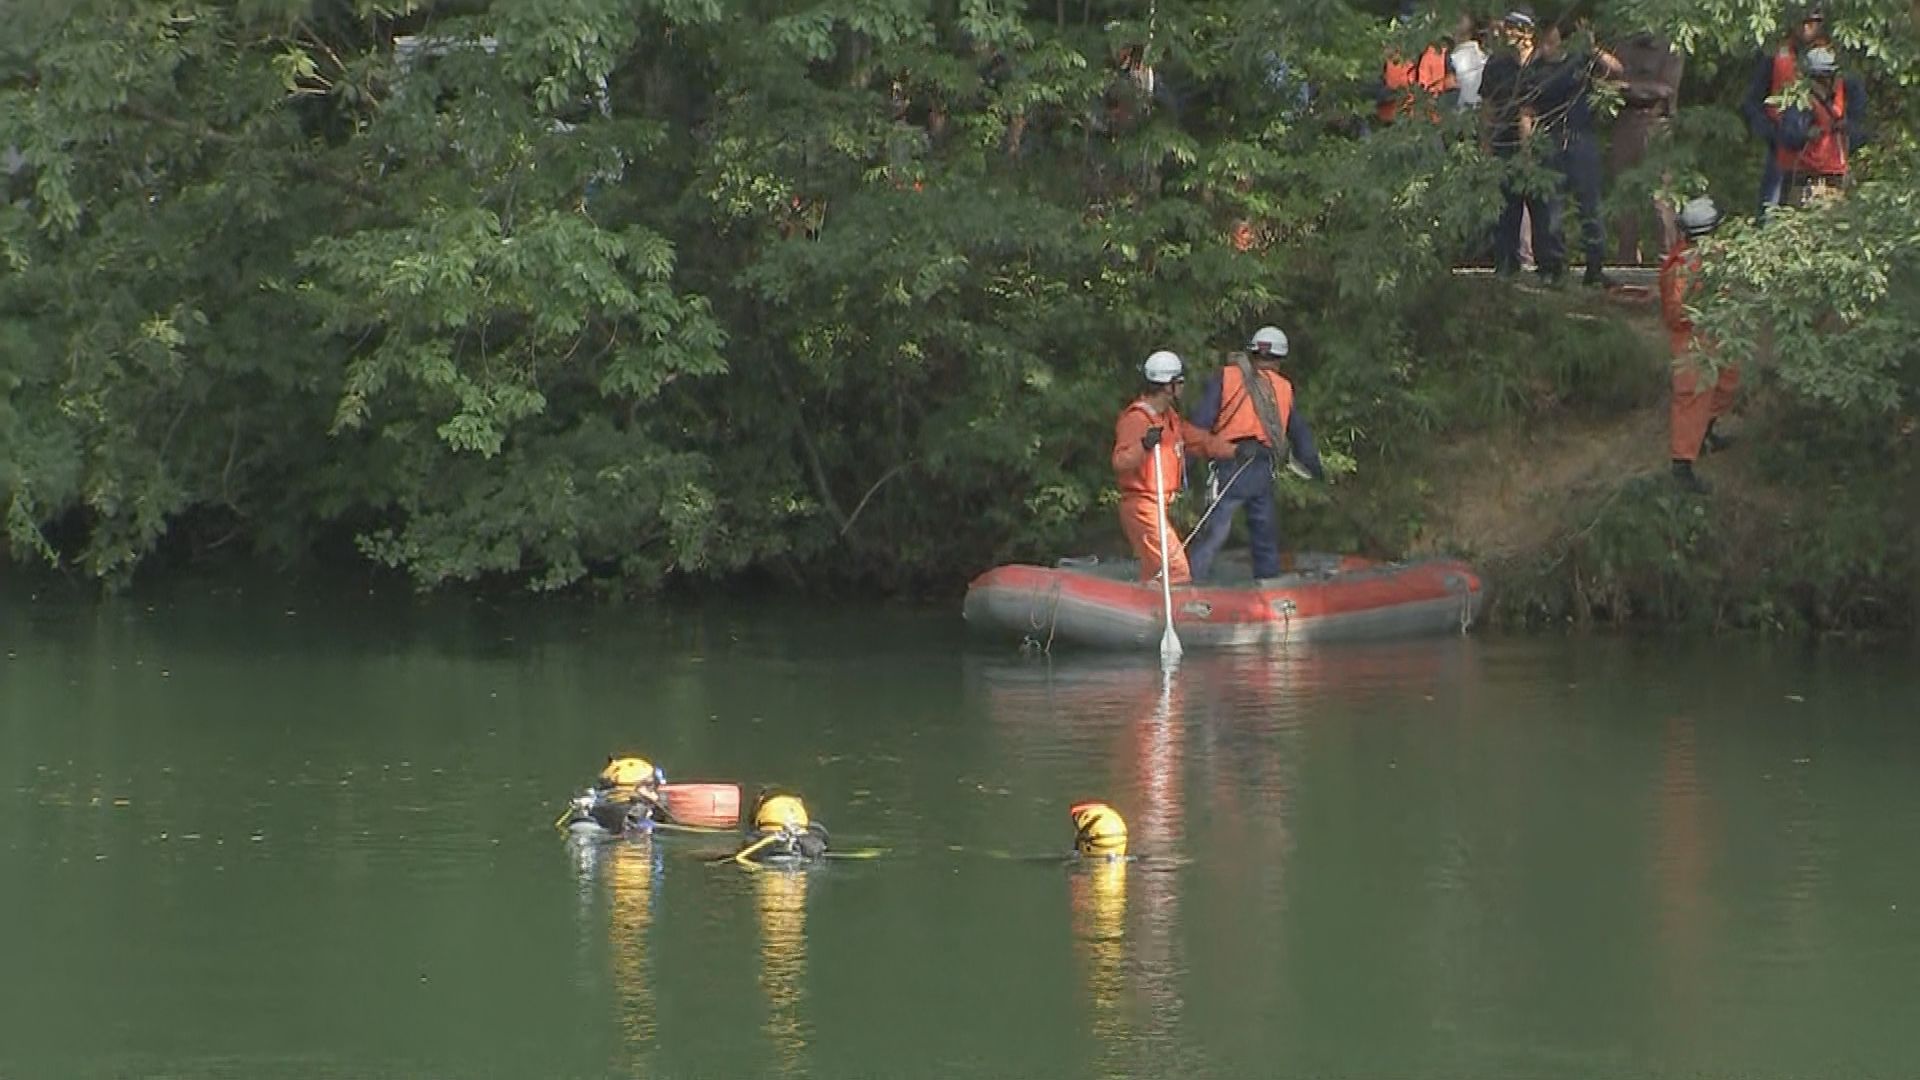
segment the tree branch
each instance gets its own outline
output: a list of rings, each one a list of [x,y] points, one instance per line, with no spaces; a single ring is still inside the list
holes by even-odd
[[[885,472],[865,493],[845,520],[840,531],[840,536],[845,536],[873,496],[884,484],[916,463],[912,458],[897,464]]]
[[[793,418],[793,426],[822,503],[829,513],[841,526],[840,533],[844,536],[852,522],[840,508],[830,489],[822,460],[808,428],[798,409],[799,402],[776,365],[770,364],[763,369],[771,373],[783,397],[793,402],[794,407],[789,411]]]
[[[231,133],[191,124],[133,102],[127,102],[122,107],[126,114],[141,121],[200,140],[227,148],[243,148],[243,141]],[[353,177],[340,174],[310,161],[295,157],[289,163],[289,167],[304,178],[328,184],[354,195],[372,205],[382,205],[384,198],[380,190]]]

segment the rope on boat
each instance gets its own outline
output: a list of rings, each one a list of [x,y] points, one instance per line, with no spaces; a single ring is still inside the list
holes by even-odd
[[[1461,599],[1459,618],[1460,633],[1464,636],[1469,632],[1473,620],[1472,611],[1472,591],[1464,575],[1449,575],[1449,586],[1457,585]]]
[[[1218,488],[1218,494],[1203,513],[1193,528],[1182,541],[1183,548],[1190,547],[1195,537],[1245,469],[1256,457],[1251,456],[1237,467],[1227,482]]]
[[[1049,656],[1057,627],[1057,612],[1063,584],[1062,580],[1057,574],[1053,579],[1047,604],[1046,637],[1044,644],[1034,636],[1042,627],[1035,614],[1038,609],[1039,588],[1035,588],[1029,607],[1029,633],[1023,637],[1021,648],[1024,653],[1036,651]]]

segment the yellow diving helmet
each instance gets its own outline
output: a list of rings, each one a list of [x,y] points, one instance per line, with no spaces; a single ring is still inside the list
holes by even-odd
[[[799,798],[790,794],[778,793],[763,796],[755,807],[753,821],[755,829],[768,832],[786,828],[797,832],[806,830],[809,825],[809,819],[805,806]]]
[[[609,757],[607,764],[599,775],[600,786],[604,788],[630,788],[662,779],[662,774],[649,760],[635,756],[622,757]]]
[[[1127,828],[1123,818],[1110,806],[1102,802],[1083,802],[1070,807],[1069,814],[1076,830],[1074,843],[1075,851],[1085,856],[1122,857],[1127,853]]]

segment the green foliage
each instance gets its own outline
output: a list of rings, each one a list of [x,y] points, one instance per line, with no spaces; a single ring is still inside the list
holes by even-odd
[[[1646,343],[1599,313],[1449,278],[1449,266],[1484,247],[1504,166],[1482,153],[1469,119],[1367,128],[1383,48],[1419,46],[1460,9],[1394,29],[1378,5],[861,0],[752,4],[691,0],[40,1],[14,5],[0,57],[0,146],[19,152],[0,210],[0,492],[11,551],[119,583],[169,538],[188,547],[241,542],[288,556],[343,530],[366,557],[432,584],[499,578],[549,590],[596,577],[634,586],[761,567],[901,588],[952,580],[995,559],[1053,555],[1105,519],[1109,427],[1146,352],[1170,345],[1201,368],[1261,321],[1295,330],[1303,402],[1343,483],[1376,495],[1381,515],[1300,494],[1306,533],[1397,542],[1418,528],[1416,461],[1460,433],[1648,401]],[[1727,240],[1725,307],[1702,314],[1731,343],[1773,341],[1779,385],[1805,398],[1881,412],[1909,407],[1913,385],[1912,105],[1889,94],[1875,112],[1884,135],[1856,199]],[[1752,172],[1729,99],[1774,15],[1760,0],[1703,10],[1674,0],[1613,0],[1597,8],[1601,33],[1651,24],[1679,34],[1713,90],[1628,190],[1729,191]],[[1875,81],[1911,86],[1914,50],[1890,31],[1900,7],[1862,0],[1834,16]]]

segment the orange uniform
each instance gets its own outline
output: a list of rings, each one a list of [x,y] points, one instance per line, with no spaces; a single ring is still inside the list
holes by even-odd
[[[1392,96],[1377,104],[1376,115],[1381,122],[1390,123],[1411,109],[1416,97],[1416,87],[1430,97],[1436,97],[1456,88],[1456,80],[1448,69],[1446,54],[1437,46],[1429,46],[1414,63],[1396,57],[1390,58],[1384,66],[1383,81],[1385,88]],[[1428,108],[1428,119],[1437,122],[1439,114]]]
[[[1790,43],[1781,46],[1772,56],[1768,96],[1769,100],[1778,96],[1798,79],[1800,59],[1798,51]],[[1778,124],[1782,111],[1778,105],[1769,104],[1764,107],[1768,117]]]
[[[1660,269],[1660,289],[1663,318],[1667,326],[1673,359],[1670,413],[1670,454],[1673,461],[1695,461],[1712,420],[1728,412],[1740,379],[1737,364],[1723,365],[1712,388],[1701,388],[1697,354],[1713,352],[1713,343],[1698,338],[1685,305],[1694,288],[1700,265],[1699,251],[1684,236],[1667,255]]]
[[[1153,581],[1160,575],[1162,556],[1159,544],[1159,530],[1164,507],[1155,497],[1154,458],[1158,456],[1165,495],[1169,501],[1182,485],[1185,450],[1221,459],[1233,457],[1233,443],[1187,423],[1171,408],[1157,414],[1150,410],[1145,400],[1135,400],[1122,411],[1116,424],[1112,462],[1121,494],[1119,513],[1122,530],[1140,564],[1141,581]],[[1180,584],[1192,581],[1184,549],[1173,523],[1167,522],[1168,549],[1166,558],[1169,584]],[[1152,455],[1140,444],[1149,428],[1162,427],[1164,436]]]
[[[1272,442],[1260,420],[1251,395],[1246,390],[1239,364],[1229,364],[1221,370],[1220,414],[1214,425],[1214,432],[1231,443],[1251,437],[1272,450]],[[1272,387],[1278,408],[1281,434],[1285,436],[1293,408],[1294,392],[1290,382],[1276,371],[1256,369]]]
[[[1825,103],[1815,99],[1809,106],[1812,118],[1810,136],[1805,145],[1796,150],[1783,145],[1777,149],[1777,163],[1782,172],[1789,175],[1800,174],[1823,177],[1845,176],[1848,172],[1847,142],[1840,130],[1848,114],[1846,83],[1835,80],[1831,99]]]

